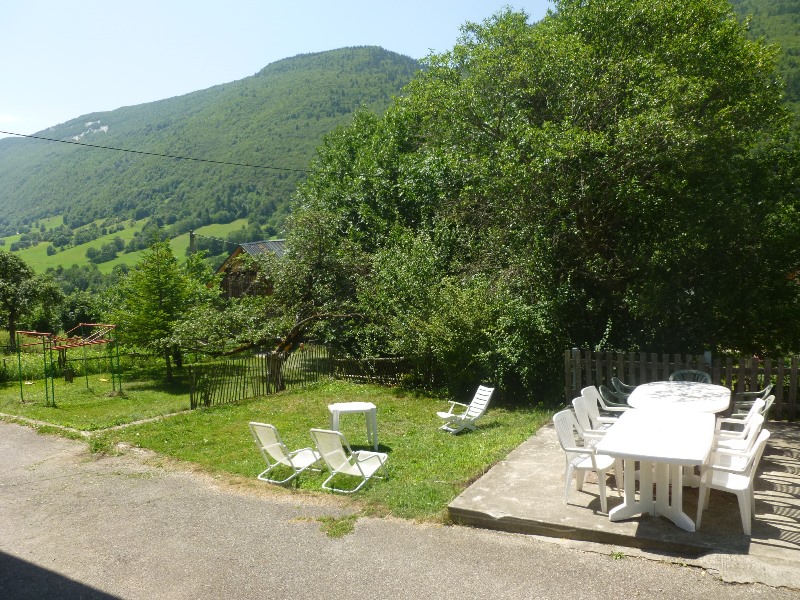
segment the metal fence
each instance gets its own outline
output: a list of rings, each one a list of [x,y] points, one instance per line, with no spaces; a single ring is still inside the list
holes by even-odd
[[[579,395],[582,387],[602,384],[610,387],[612,377],[617,377],[626,384],[636,385],[653,381],[667,380],[672,372],[682,369],[694,369],[706,371],[711,377],[713,383],[726,386],[735,392],[762,390],[770,381],[774,386],[775,401],[770,412],[770,418],[776,419],[793,420],[798,416],[798,388],[800,371],[798,357],[765,358],[722,355],[710,356],[602,351],[572,349],[564,352],[565,374],[564,387],[566,402]]]

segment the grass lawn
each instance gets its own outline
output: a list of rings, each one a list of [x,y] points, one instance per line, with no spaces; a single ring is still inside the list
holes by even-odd
[[[187,409],[189,394],[165,393],[145,384],[124,383],[125,398],[113,398],[97,392],[77,392],[82,380],[76,379],[71,397],[56,390],[57,408],[48,408],[33,402],[19,403],[19,385],[0,388],[0,411],[93,431],[92,447],[109,449],[122,442],[154,451],[161,455],[196,465],[209,473],[242,478],[257,485],[270,486],[254,479],[266,467],[247,426],[251,420],[275,424],[289,449],[311,446],[310,428],[329,426],[328,403],[347,401],[367,401],[377,405],[380,450],[388,454],[389,480],[374,480],[349,499],[362,514],[385,515],[423,520],[445,520],[447,506],[464,488],[531,435],[552,416],[546,409],[508,409],[492,404],[479,422],[479,430],[455,436],[438,431],[439,421],[434,412],[448,407],[443,400],[398,389],[334,381],[238,404],[204,409],[110,431],[97,431],[118,423]],[[342,415],[340,427],[354,449],[368,449],[363,414]],[[284,493],[328,494],[319,487],[327,475],[306,471]]]
[[[40,380],[22,384],[22,402],[19,381],[0,384],[0,413],[19,416],[84,431],[95,431],[135,421],[178,412],[189,409],[189,401],[187,388],[177,385],[170,389],[150,381],[123,381],[124,396],[114,396],[110,375],[90,375],[87,380],[83,377],[76,377],[71,385],[58,378],[54,383],[54,393],[47,391],[55,400],[55,406],[47,406],[44,382]]]

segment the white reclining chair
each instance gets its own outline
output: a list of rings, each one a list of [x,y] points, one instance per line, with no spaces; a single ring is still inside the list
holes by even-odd
[[[485,412],[494,390],[495,389],[481,385],[479,386],[473,399],[469,405],[450,400],[450,409],[446,412],[437,412],[437,416],[446,422],[438,429],[456,434],[465,429],[475,430],[475,423]],[[458,413],[454,412],[456,406],[465,407],[465,410]]]
[[[387,454],[378,452],[366,451],[353,451],[343,434],[337,431],[320,429],[311,429],[311,436],[318,450],[330,473],[329,477],[323,482],[322,487],[331,491],[343,493],[353,493],[359,490],[373,477],[381,479],[389,476],[386,468]],[[338,488],[331,484],[336,475],[342,475],[356,478],[360,481],[354,489],[348,489]],[[383,478],[375,473],[379,471],[383,473]]]
[[[267,464],[268,468],[258,475],[258,479],[269,483],[282,484],[289,482],[305,470],[310,468],[317,471],[322,470],[314,467],[320,460],[320,455],[311,448],[304,448],[290,452],[284,444],[276,428],[270,424],[250,422],[249,426],[255,441]],[[281,466],[285,466],[292,470],[292,474],[285,479],[279,480],[267,477],[273,470]]]

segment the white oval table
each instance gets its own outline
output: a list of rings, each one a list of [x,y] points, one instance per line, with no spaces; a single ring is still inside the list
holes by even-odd
[[[623,460],[624,502],[609,512],[610,521],[624,520],[645,513],[665,516],[686,531],[695,532],[695,524],[683,510],[683,468],[692,469],[705,463],[713,445],[715,417],[709,412],[635,409],[625,411],[595,446],[597,453]],[[637,460],[640,464],[639,474],[640,480],[638,501],[635,492]],[[655,482],[655,497],[652,493]]]
[[[678,381],[660,381],[638,385],[628,398],[628,404],[632,407],[639,409],[651,409],[660,410],[685,409],[697,412],[716,413],[724,411],[729,407],[731,399],[731,390],[723,386],[698,382]]]

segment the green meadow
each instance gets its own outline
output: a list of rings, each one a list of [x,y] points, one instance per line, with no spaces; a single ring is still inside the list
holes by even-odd
[[[69,248],[51,255],[46,254],[50,242],[40,242],[35,246],[14,252],[38,273],[43,273],[49,268],[55,268],[60,265],[66,268],[74,264],[81,265],[90,264],[85,254],[89,248],[99,249],[105,244],[110,242],[115,238],[121,238],[126,244],[140,232],[145,224],[144,220],[124,222],[124,229],[100,237],[90,242]],[[197,234],[221,239],[247,225],[247,219],[241,219],[225,224],[213,224],[196,229]],[[99,271],[105,274],[112,272],[115,266],[120,265],[134,266],[140,259],[141,251],[127,253],[119,253],[116,259],[98,265]],[[189,245],[189,234],[185,233],[173,238],[170,242],[174,254],[180,258],[185,255]],[[44,226],[46,230],[50,230],[62,224],[62,217],[53,217],[36,222]],[[0,248],[7,250],[12,243],[20,240],[21,234],[4,238],[6,244]],[[101,226],[99,220],[96,225]]]

